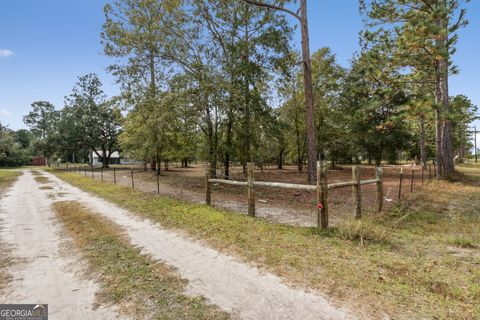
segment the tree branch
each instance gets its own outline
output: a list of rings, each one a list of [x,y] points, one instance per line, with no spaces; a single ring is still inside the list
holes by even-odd
[[[253,0],[242,0],[250,4],[265,8],[272,9],[285,12],[293,16],[299,20],[301,20],[301,17],[296,13],[290,10],[283,7],[278,6],[270,4],[260,2]]]

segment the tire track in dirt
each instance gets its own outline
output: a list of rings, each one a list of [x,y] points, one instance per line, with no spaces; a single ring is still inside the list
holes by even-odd
[[[0,297],[1,303],[49,304],[49,319],[121,319],[113,308],[101,308],[96,305],[95,296],[98,286],[92,279],[86,279],[80,276],[83,270],[79,254],[75,251],[63,233],[62,227],[56,219],[51,207],[53,198],[48,196],[52,190],[40,189],[42,184],[36,181],[30,171],[23,171],[23,175],[19,177],[12,187],[4,196],[0,204],[0,220],[4,221],[0,234],[0,239],[12,247],[14,256],[22,260],[22,264],[9,271],[14,276],[8,287]]]

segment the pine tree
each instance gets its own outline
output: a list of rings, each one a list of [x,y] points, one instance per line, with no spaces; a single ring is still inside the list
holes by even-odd
[[[466,11],[462,6],[470,0],[382,0],[370,2],[362,0],[361,7],[370,20],[367,25],[369,29],[363,35],[368,41],[386,45],[385,52],[392,52],[392,63],[399,68],[411,68],[412,73],[420,73],[426,77],[423,81],[432,81],[434,85],[436,128],[436,157],[437,173],[439,177],[448,176],[454,169],[454,155],[452,141],[451,109],[449,105],[448,84],[449,74],[458,72],[452,63],[452,55],[455,51],[455,45],[458,38],[456,31],[467,24],[465,17]]]

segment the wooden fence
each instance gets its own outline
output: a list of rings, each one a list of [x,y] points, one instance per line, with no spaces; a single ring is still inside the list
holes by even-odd
[[[362,218],[362,192],[361,187],[365,185],[376,184],[376,203],[375,207],[377,213],[382,212],[384,204],[384,187],[383,170],[380,166],[376,168],[374,178],[367,180],[360,180],[360,166],[352,166],[352,180],[343,182],[328,183],[326,164],[323,162],[317,161],[317,181],[316,185],[297,184],[261,181],[255,181],[254,176],[254,163],[247,163],[247,181],[240,181],[219,179],[215,179],[210,177],[211,172],[209,163],[206,164],[205,177],[205,201],[209,206],[211,202],[212,184],[214,183],[241,186],[247,188],[248,210],[248,214],[253,217],[255,216],[255,186],[264,187],[290,189],[306,191],[316,191],[317,226],[322,229],[328,228],[329,221],[328,210],[328,192],[335,189],[352,187],[353,209],[353,214],[356,219]],[[102,182],[104,182],[104,167],[95,168],[87,164],[80,165],[70,164],[59,164],[52,164],[52,167],[58,170],[76,173],[94,179],[99,176]],[[404,174],[404,168],[400,169],[398,189],[398,199],[402,199],[403,180],[408,177],[410,179],[408,188],[410,192],[413,192],[415,173],[415,169],[412,167],[409,177]],[[427,168],[421,168],[420,176],[422,187],[424,183],[425,171],[428,170],[428,180],[431,180],[436,174],[434,166],[429,164]],[[122,170],[122,172],[129,172],[130,179],[129,183],[131,188],[135,189],[135,184],[134,169],[130,167]],[[110,170],[113,174],[113,183],[117,185],[117,175],[116,168],[114,167]],[[156,192],[160,194],[160,185],[159,176],[156,174]]]
[[[247,188],[248,210],[248,215],[255,217],[255,194],[254,190],[255,186],[291,189],[307,191],[316,191],[317,197],[317,203],[316,207],[317,213],[317,224],[318,228],[324,229],[328,228],[328,190],[351,187],[353,196],[354,217],[359,220],[362,215],[362,205],[361,186],[372,184],[376,184],[376,196],[376,211],[380,213],[383,209],[384,200],[383,191],[383,170],[379,167],[376,168],[376,176],[368,180],[360,180],[360,166],[352,166],[352,181],[340,182],[328,184],[327,175],[326,164],[317,160],[317,181],[316,185],[295,184],[273,182],[255,181],[254,176],[254,163],[247,163],[247,181],[239,181],[210,178],[210,164],[206,163],[205,174],[205,196],[206,204],[211,205],[212,184],[214,183],[241,186]]]

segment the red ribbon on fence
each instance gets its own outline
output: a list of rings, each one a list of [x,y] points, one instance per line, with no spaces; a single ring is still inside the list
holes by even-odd
[[[322,210],[324,207],[322,203],[319,203],[315,206],[319,209]]]

